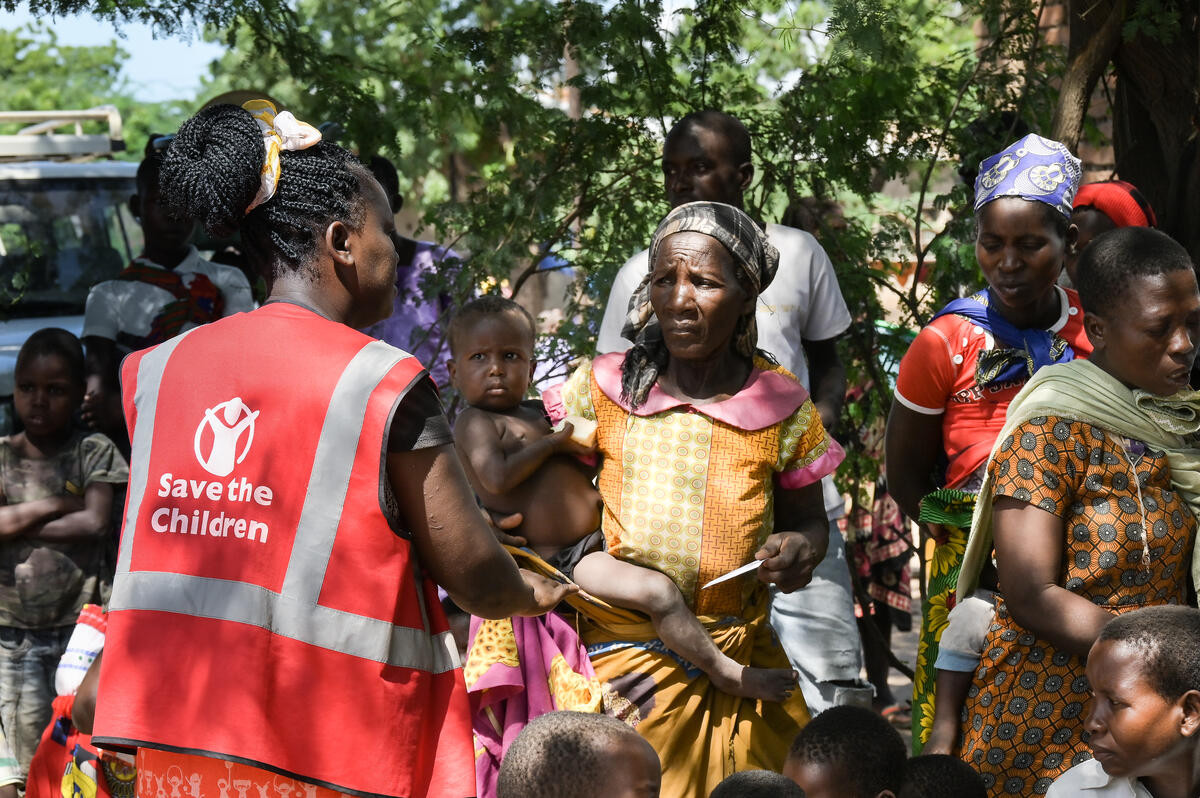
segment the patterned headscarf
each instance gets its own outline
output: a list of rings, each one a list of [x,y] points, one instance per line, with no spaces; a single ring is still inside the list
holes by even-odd
[[[1042,202],[1054,208],[1066,218],[1070,217],[1074,195],[1078,189],[1082,174],[1080,160],[1071,154],[1065,145],[1031,133],[1000,152],[982,161],[976,181],[974,210],[978,211],[984,205],[996,199],[1011,196]]]
[[[295,118],[290,111],[278,112],[274,103],[263,99],[254,99],[243,104],[242,108],[250,113],[263,135],[265,152],[264,162],[260,174],[260,189],[246,210],[247,214],[258,206],[270,200],[274,195],[280,178],[281,168],[280,152],[284,150],[293,151],[306,149],[320,142],[323,136],[316,128]]]
[[[623,397],[635,407],[643,403],[666,360],[659,323],[650,302],[650,279],[657,256],[665,239],[677,233],[694,232],[705,234],[719,241],[732,256],[752,285],[755,294],[760,294],[772,281],[778,268],[779,253],[769,242],[763,230],[742,210],[727,204],[703,201],[684,204],[672,210],[654,233],[649,250],[648,271],[631,297],[622,336],[634,342],[622,370]],[[749,360],[757,350],[757,326],[752,313],[738,327],[735,350]]]

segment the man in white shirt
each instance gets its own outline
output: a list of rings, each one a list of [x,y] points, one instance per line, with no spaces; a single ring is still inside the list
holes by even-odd
[[[852,321],[828,256],[809,233],[782,225],[766,224],[767,237],[780,253],[779,273],[757,301],[758,345],[808,387],[826,428],[832,430],[839,417],[845,393],[845,373],[835,343]],[[814,714],[836,704],[849,703],[870,706],[870,688],[859,686],[862,657],[844,545],[836,520],[844,515],[843,501],[828,477],[822,482],[830,525],[830,545],[809,586],[789,595],[773,594],[771,621],[798,673],[805,700]],[[739,120],[725,113],[709,110],[686,115],[671,129],[664,143],[663,164],[665,191],[672,208],[692,201],[716,201],[743,208],[743,195],[753,179],[750,136]],[[621,336],[630,297],[648,270],[648,250],[632,256],[620,269],[610,293],[597,344],[598,353],[627,350],[632,344]]]
[[[249,281],[237,267],[207,262],[190,242],[196,222],[168,217],[159,203],[159,171],[169,136],[152,137],[137,173],[138,193],[130,197],[130,209],[144,232],[144,251],[115,279],[93,285],[87,297],[82,337],[88,354],[89,390],[84,405],[84,415],[94,428],[106,434],[128,455],[128,444],[121,407],[117,374],[120,361],[129,352],[151,346],[210,320],[253,309],[254,303]]]

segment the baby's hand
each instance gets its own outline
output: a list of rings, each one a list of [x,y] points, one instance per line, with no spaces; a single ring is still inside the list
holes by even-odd
[[[84,396],[81,406],[81,418],[83,422],[88,428],[93,430],[97,429],[96,410],[98,399],[96,392],[90,389]]]
[[[594,454],[596,450],[595,437],[593,429],[590,442],[578,434],[573,423],[569,421],[563,421],[560,429],[554,432],[549,436],[553,442],[555,452],[574,456],[578,456]]]
[[[90,429],[103,432],[110,435],[115,431],[124,428],[124,419],[119,398],[111,393],[102,389],[93,389],[85,393],[80,410],[80,417],[84,424]]]

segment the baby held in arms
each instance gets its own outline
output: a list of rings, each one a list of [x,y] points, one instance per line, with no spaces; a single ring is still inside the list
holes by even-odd
[[[588,593],[614,605],[647,613],[664,645],[708,674],[715,687],[741,697],[781,701],[795,688],[795,673],[787,669],[748,668],[720,652],[668,575],[615,558],[608,553],[600,527],[602,503],[592,481],[594,471],[577,458],[595,452],[595,426],[581,420],[553,431],[540,402],[524,400],[533,375],[534,319],[514,301],[488,295],[464,306],[451,324],[449,333],[452,357],[449,363],[451,381],[468,405],[455,423],[455,444],[477,495],[490,511],[524,516],[516,533],[525,538],[531,548]]]

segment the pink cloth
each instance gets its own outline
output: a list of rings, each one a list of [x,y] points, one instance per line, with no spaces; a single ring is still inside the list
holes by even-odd
[[[470,683],[477,654],[475,647],[480,629],[486,622],[476,617],[471,617],[471,652],[467,663],[469,695],[476,738],[476,778],[479,798],[494,798],[501,760],[515,738],[530,720],[555,710],[600,711],[600,687],[591,664],[575,630],[564,618],[554,613],[536,618],[512,617],[511,622],[519,664],[513,665],[494,659],[474,682]]]
[[[726,400],[696,405],[674,397],[662,390],[657,383],[652,386],[644,404],[636,409],[629,408],[621,399],[621,368],[625,353],[611,353],[594,358],[593,369],[597,383],[606,396],[637,416],[649,416],[675,408],[698,413],[737,428],[751,431],[769,427],[787,418],[809,397],[809,393],[798,381],[782,373],[753,368],[744,386]]]

